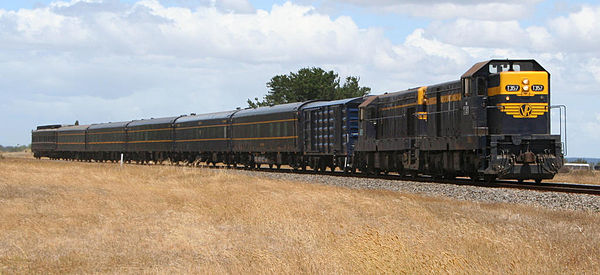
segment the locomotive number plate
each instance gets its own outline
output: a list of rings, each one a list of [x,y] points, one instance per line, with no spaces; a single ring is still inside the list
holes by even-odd
[[[518,85],[506,85],[505,90],[509,92],[515,92],[520,90],[520,86]]]
[[[542,85],[532,85],[532,91],[542,91],[544,90],[544,86]]]

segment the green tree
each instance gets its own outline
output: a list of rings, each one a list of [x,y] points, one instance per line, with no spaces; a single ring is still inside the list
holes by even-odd
[[[361,87],[359,84],[360,78],[353,76],[347,77],[345,82],[341,86],[339,75],[333,71],[326,71],[320,68],[313,67],[311,68],[301,68],[297,73],[291,72],[287,75],[278,75],[273,77],[267,84],[269,91],[260,102],[257,97],[253,101],[249,99],[247,100],[249,107],[256,108],[262,106],[270,106],[280,104],[305,101],[317,99],[326,100],[332,100],[365,96],[372,90],[368,87]]]

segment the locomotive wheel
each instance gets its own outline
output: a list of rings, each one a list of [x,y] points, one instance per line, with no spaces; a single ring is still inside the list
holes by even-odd
[[[535,181],[536,184],[541,184],[542,183],[542,179],[540,178],[536,178]]]

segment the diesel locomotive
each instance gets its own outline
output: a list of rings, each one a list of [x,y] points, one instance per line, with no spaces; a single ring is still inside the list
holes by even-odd
[[[37,158],[46,157],[58,159],[97,161],[118,161],[122,155],[125,161],[160,163],[164,161],[194,163],[200,162],[259,168],[263,165],[280,168],[283,164],[301,170],[310,168],[317,172],[328,169],[371,174],[392,173],[415,176],[426,175],[438,178],[470,177],[475,180],[515,179],[520,181],[532,179],[539,183],[554,176],[563,163],[561,137],[550,133],[550,75],[536,60],[490,60],[474,64],[459,80],[379,95],[331,101],[318,100],[215,113],[86,125],[50,125],[40,126],[32,132],[32,150]]]

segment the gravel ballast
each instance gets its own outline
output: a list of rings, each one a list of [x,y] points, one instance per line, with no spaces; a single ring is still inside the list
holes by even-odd
[[[515,189],[509,188],[492,188],[479,186],[424,182],[370,178],[333,176],[327,175],[319,175],[260,171],[232,170],[237,173],[253,176],[279,180],[294,181],[336,186],[359,189],[373,189],[397,191],[435,197],[446,197],[461,200],[489,203],[513,203],[530,205],[560,210],[571,210],[600,212],[600,196],[594,195]]]

